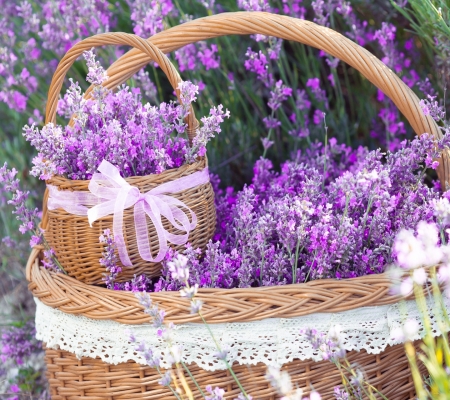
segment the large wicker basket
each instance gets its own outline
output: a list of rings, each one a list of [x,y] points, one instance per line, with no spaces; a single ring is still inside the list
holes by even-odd
[[[334,313],[370,306],[382,306],[398,302],[402,298],[389,295],[390,279],[383,274],[342,281],[326,279],[303,284],[246,289],[200,289],[198,298],[204,302],[203,314],[209,324],[228,322],[245,323],[273,318],[291,318],[323,312],[330,316]],[[131,361],[117,364],[97,358],[83,357],[79,358],[63,348],[46,348],[47,375],[53,400],[93,399],[173,399],[173,394],[158,383],[160,377],[155,369]],[[148,322],[148,315],[144,313],[133,293],[109,290],[85,284],[65,275],[49,272],[39,266],[39,248],[32,252],[27,268],[30,292],[45,305],[56,308],[65,313],[81,316],[95,320],[109,319],[126,325],[137,325]],[[347,352],[348,360],[363,368],[367,380],[390,400],[416,399],[410,367],[402,344],[388,346],[381,354],[370,354],[364,350]],[[319,391],[323,399],[334,399],[333,388],[342,384],[342,379],[336,367],[331,361],[295,360],[282,366],[290,373],[294,384],[308,392],[313,388]],[[261,362],[255,365],[233,365],[233,369],[243,386],[254,399],[276,399],[276,393],[266,380],[267,365]],[[199,316],[190,314],[187,300],[180,298],[178,292],[161,292],[152,294],[152,300],[166,311],[166,320],[178,324],[201,323]],[[202,388],[208,385],[219,386],[227,391],[227,399],[236,398],[240,390],[227,370],[207,371],[193,364],[188,367]],[[202,398],[192,383],[191,388],[196,398]],[[424,365],[419,365],[421,373],[425,372]]]
[[[391,98],[419,135],[427,131],[439,138],[441,133],[433,120],[422,113],[417,96],[387,67],[369,52],[336,32],[308,21],[266,13],[242,13],[222,14],[191,21],[162,32],[148,39],[166,53],[193,42],[229,34],[262,34],[296,41],[316,47],[350,64]],[[390,279],[384,274],[345,280],[319,280],[303,284],[245,289],[201,289],[198,298],[204,302],[203,314],[209,324],[260,321],[275,318],[291,318],[319,313],[333,313],[398,303],[402,298],[389,295]],[[154,370],[131,361],[115,365],[98,358],[77,358],[65,349],[47,349],[48,375],[53,399],[157,399],[172,398],[169,391],[157,384],[159,377]],[[111,320],[123,324],[138,325],[149,321],[132,293],[113,291],[87,285],[70,277],[46,271],[39,266],[39,248],[32,252],[27,268],[30,291],[46,305],[71,315],[78,315],[95,320]],[[364,351],[349,353],[349,359],[363,367],[369,381],[390,400],[415,399],[415,393],[408,362],[401,345],[387,347],[381,354],[370,354]],[[332,363],[297,359],[284,365],[296,384],[308,391],[313,387],[320,392],[323,399],[333,399],[333,387],[342,383]],[[243,384],[254,399],[273,399],[277,396],[264,378],[266,367],[263,363],[255,366],[241,365],[233,367]],[[166,311],[166,320],[177,324],[201,322],[198,316],[190,314],[186,300],[180,298],[178,293],[163,292],[151,294],[153,301]],[[108,69],[109,78],[105,86],[114,87],[130,77],[150,61],[151,57],[138,50],[131,50]],[[193,364],[190,369],[201,385],[220,386],[227,390],[229,398],[235,398],[239,390],[226,371],[209,372]],[[440,165],[439,175],[443,185],[448,179],[450,168],[445,154]],[[196,399],[200,394],[192,386]],[[425,368],[420,364],[421,374]]]
[[[105,270],[98,261],[102,256],[103,246],[98,240],[104,229],[113,227],[113,215],[101,218],[90,227],[86,216],[73,215],[61,208],[47,210],[48,190],[44,198],[44,216],[42,226],[45,230],[46,239],[55,252],[57,259],[69,275],[89,284],[101,284]],[[122,33],[110,33],[95,36],[82,41],[70,49],[60,62],[52,80],[46,112],[46,123],[55,122],[57,100],[67,71],[81,54],[88,49],[109,44],[128,45],[141,50],[160,65],[179,97],[178,85],[181,79],[173,64],[152,44],[134,35]],[[189,242],[196,247],[205,248],[215,229],[215,218],[214,195],[211,184],[208,182],[171,195],[182,202],[192,210],[197,217],[197,226],[189,234]],[[129,280],[136,274],[144,273],[148,276],[155,276],[160,274],[160,263],[141,259],[136,238],[133,207],[124,210],[123,221],[123,238],[133,267],[122,267],[122,271],[117,278],[117,281]],[[145,193],[162,184],[190,175],[207,167],[207,158],[202,158],[195,162],[173,169],[167,170],[160,174],[127,178],[126,181],[132,186],[138,187],[141,193]],[[59,190],[88,192],[89,181],[68,179],[60,176],[56,176],[46,182]],[[152,222],[148,217],[147,222],[150,246],[153,256],[158,253],[159,247],[158,237]],[[187,130],[190,141],[194,137],[198,124],[192,108],[187,120]],[[162,217],[163,228],[174,234],[181,234],[176,228],[172,227],[168,220]],[[129,75],[124,69],[122,76]]]

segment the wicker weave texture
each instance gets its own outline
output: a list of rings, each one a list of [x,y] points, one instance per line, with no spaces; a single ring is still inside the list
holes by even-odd
[[[391,304],[398,302],[402,297],[388,295],[391,282],[386,273],[345,280],[324,279],[301,284],[243,289],[199,289],[198,298],[204,302],[202,314],[209,323],[244,322],[261,320],[267,318],[288,318],[307,315],[318,312],[341,312],[361,307]],[[57,308],[65,313],[80,315],[99,320],[109,319],[126,324],[140,324],[148,321],[148,317],[132,292],[115,291],[88,285],[68,276],[52,273],[39,267],[39,249],[32,251],[27,267],[27,278],[30,282],[29,290],[46,305]],[[165,320],[175,323],[201,322],[200,316],[190,313],[189,301],[180,297],[179,292],[152,292],[152,300],[166,311]]]
[[[47,375],[53,400],[68,400],[85,399],[93,400],[144,399],[173,400],[174,396],[169,390],[157,383],[160,377],[154,369],[131,362],[114,365],[108,364],[99,359],[85,358],[79,359],[67,351],[46,349]],[[403,345],[387,346],[382,354],[377,355],[353,351],[347,353],[349,362],[357,364],[364,370],[366,380],[390,400],[404,400],[416,398],[410,369]],[[312,387],[319,392],[324,400],[334,399],[333,388],[342,384],[341,376],[334,364],[329,361],[316,362],[309,360],[295,360],[282,367],[290,373],[293,383],[308,393]],[[252,366],[233,365],[233,369],[245,389],[254,399],[266,400],[279,398],[265,378],[267,366],[260,363]],[[240,391],[228,371],[205,371],[195,365],[190,365],[189,369],[203,389],[207,385],[218,386],[226,390],[226,399],[235,399]],[[196,399],[202,398],[189,377],[185,374]],[[423,364],[419,364],[421,373],[425,373]]]
[[[47,193],[44,198],[42,227],[45,231],[46,240],[54,251],[58,260],[69,275],[89,284],[101,284],[106,270],[98,261],[102,256],[103,244],[99,243],[99,237],[106,228],[112,228],[113,215],[101,218],[90,227],[87,217],[72,215],[61,209],[47,211]],[[59,64],[53,78],[49,93],[59,92],[66,73],[73,63],[83,52],[87,44],[89,48],[110,44],[121,45],[126,44],[139,49],[158,63],[167,76],[171,84],[179,97],[178,85],[181,79],[173,65],[163,53],[152,44],[134,35],[119,33],[101,34],[87,39],[70,49]],[[176,194],[172,196],[184,203],[197,215],[197,227],[189,234],[189,241],[193,246],[203,249],[214,234],[216,219],[213,190],[210,182]],[[119,263],[123,271],[117,278],[118,282],[129,280],[136,274],[144,273],[149,276],[160,275],[161,263],[147,262],[140,257],[135,233],[133,207],[124,211],[124,239],[133,267],[125,267]],[[168,170],[160,174],[155,174],[142,177],[134,177],[126,179],[129,184],[137,187],[144,193],[159,185],[192,174],[208,166],[205,158],[190,165],[184,165],[179,168]],[[77,191],[88,191],[89,181],[75,181],[57,176],[46,182],[60,190]],[[153,255],[157,255],[159,248],[158,237],[152,221],[147,217],[150,247]],[[187,118],[188,134],[191,140],[198,124],[191,106],[191,112]],[[55,122],[56,105],[49,99],[46,112],[46,122]],[[174,234],[184,234],[174,228],[163,216],[162,223],[164,228]],[[184,246],[171,246],[176,249]]]

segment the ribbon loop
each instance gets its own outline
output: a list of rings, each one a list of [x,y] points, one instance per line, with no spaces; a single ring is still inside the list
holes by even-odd
[[[56,187],[49,185],[49,197],[48,206],[50,210],[61,208],[72,214],[81,215],[87,215],[90,227],[95,221],[113,213],[113,232],[120,259],[124,266],[133,266],[128,254],[123,229],[123,218],[124,210],[134,206],[134,223],[139,254],[144,261],[155,262],[160,262],[165,256],[168,250],[168,242],[178,245],[187,243],[190,231],[196,228],[197,222],[197,215],[184,203],[166,193],[177,193],[209,182],[209,173],[207,168],[189,175],[161,185],[145,193],[141,193],[138,188],[130,185],[125,179],[121,177],[118,169],[104,159],[98,168],[99,173],[94,174],[88,186],[89,192],[78,192],[58,191]],[[159,249],[156,258],[152,256],[147,224],[147,215],[152,222],[157,233]],[[172,234],[164,228],[162,221],[163,216],[174,228],[185,233],[181,234]]]

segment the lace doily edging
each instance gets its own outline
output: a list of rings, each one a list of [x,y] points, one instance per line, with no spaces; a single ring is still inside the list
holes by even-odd
[[[384,351],[387,346],[402,343],[393,336],[403,324],[406,318],[415,319],[420,329],[413,339],[420,339],[424,334],[419,311],[414,300],[392,305],[368,307],[337,313],[317,313],[290,319],[277,318],[245,323],[213,324],[209,326],[222,348],[229,349],[228,360],[243,365],[255,365],[261,362],[267,365],[281,366],[296,359],[305,360],[309,359],[320,360],[319,352],[313,349],[310,342],[299,332],[303,329],[313,328],[322,333],[328,333],[332,327],[339,325],[343,347],[347,350],[363,350],[373,354],[378,354]],[[135,326],[122,324],[108,320],[97,320],[65,313],[57,309],[45,305],[35,297],[37,307],[36,314],[36,338],[46,343],[49,348],[66,350],[80,358],[84,357],[99,358],[110,364],[117,364],[131,360],[146,365],[145,359],[138,353],[128,339],[131,333],[161,358],[163,368],[168,366],[166,344],[156,335],[156,329],[149,324]],[[214,342],[204,324],[184,324],[176,326],[173,332],[172,343],[183,347],[183,359],[186,364],[196,363],[201,369],[212,371],[225,369],[224,363],[215,356],[217,350]],[[431,318],[434,336],[440,335],[430,302],[428,307]],[[446,298],[445,307],[450,311],[450,301]]]

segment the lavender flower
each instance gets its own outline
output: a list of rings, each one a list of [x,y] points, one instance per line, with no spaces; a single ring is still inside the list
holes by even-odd
[[[133,1],[127,0],[127,2],[130,8],[131,16],[130,16],[134,26],[134,33],[139,36],[144,37],[149,37],[164,29],[164,18],[168,16],[177,16],[177,11],[171,0],[152,0],[149,2],[142,0]]]
[[[95,56],[92,49],[83,53],[84,58],[85,58],[88,69],[88,73],[86,79],[90,84],[99,86],[108,80],[107,74],[103,67],[101,66],[99,61],[96,61]]]
[[[273,74],[269,73],[268,66],[268,62],[267,58],[261,50],[257,53],[253,52],[249,47],[245,55],[249,58],[245,61],[244,65],[246,69],[257,74],[258,79],[262,81],[267,87],[271,87],[274,81]]]
[[[26,359],[33,353],[40,353],[42,350],[41,344],[35,339],[35,329],[34,324],[30,321],[19,327],[11,327],[3,331],[1,337],[0,360],[5,363],[10,360],[19,365],[22,365]]]
[[[238,0],[237,5],[238,3],[238,7],[246,11],[263,11],[270,12],[271,10],[268,0]]]
[[[311,89],[311,91],[318,102],[324,103],[326,108],[328,108],[328,106],[326,92],[320,88],[320,82],[319,78],[311,78],[307,80],[306,86]]]
[[[207,71],[211,69],[216,69],[220,67],[220,57],[217,57],[218,50],[217,45],[214,44],[213,43],[209,49],[204,41],[199,44],[200,48],[197,54],[198,58]]]
[[[143,69],[141,69],[134,77],[135,80],[138,84],[142,90],[143,96],[148,100],[154,101],[156,99],[157,95],[157,91],[156,87],[152,81],[150,80],[149,73]]]
[[[172,382],[172,378],[171,373],[170,371],[166,371],[162,378],[158,381],[159,384],[163,386],[170,386],[170,385]]]
[[[205,397],[206,400],[222,400],[224,399],[225,391],[222,389],[218,387],[216,387],[213,389],[211,385],[207,385],[205,389],[210,394]]]
[[[274,144],[274,141],[267,140],[269,139],[267,138],[263,138],[261,139],[263,146],[263,147],[266,151],[267,150]]]
[[[140,304],[144,307],[144,312],[148,314],[151,318],[155,328],[164,328],[164,322],[165,310],[160,310],[157,306],[153,304],[150,295],[147,293],[135,293],[136,298],[138,299]]]
[[[196,136],[194,138],[191,153],[188,157],[188,160],[192,160],[199,156],[204,156],[206,152],[206,145],[210,139],[214,137],[216,133],[220,133],[221,131],[220,125],[224,120],[225,117],[228,118],[230,117],[230,113],[227,109],[224,113],[223,109],[223,105],[219,105],[210,109],[210,116],[201,118],[202,125],[197,132]]]
[[[69,2],[58,3],[53,1],[17,2],[2,3],[2,16],[0,20],[3,38],[0,42],[0,80],[1,84],[0,101],[4,102],[12,109],[19,112],[26,111],[28,100],[37,90],[39,77],[44,81],[48,80],[48,71],[55,71],[55,58],[41,55],[50,52],[60,57],[74,44],[84,37],[94,34],[109,31],[109,27],[114,24],[111,11],[106,0],[74,0]],[[27,66],[28,61],[33,61],[33,69],[29,70]]]
[[[159,368],[161,363],[160,358],[154,354],[154,351],[150,348],[149,348],[143,343],[139,343],[133,333],[129,335],[129,340],[131,344],[135,344],[135,350],[141,354],[144,358],[146,362],[146,364],[150,366],[152,368]]]
[[[118,265],[118,258],[116,254],[117,248],[112,235],[109,229],[105,229],[103,233],[99,238],[100,243],[105,244],[104,250],[102,253],[102,257],[99,261],[100,265],[101,265],[106,269],[107,273],[105,274],[103,279],[108,289],[113,289],[115,280],[122,270]]]
[[[347,391],[344,389],[339,388],[341,387],[335,387],[334,390],[334,395],[336,400],[347,400],[349,399],[349,395]]]
[[[292,89],[285,86],[281,80],[280,79],[275,85],[274,89],[270,92],[270,98],[268,102],[268,106],[273,110],[275,111],[276,110],[280,107],[282,102],[292,95]]]

